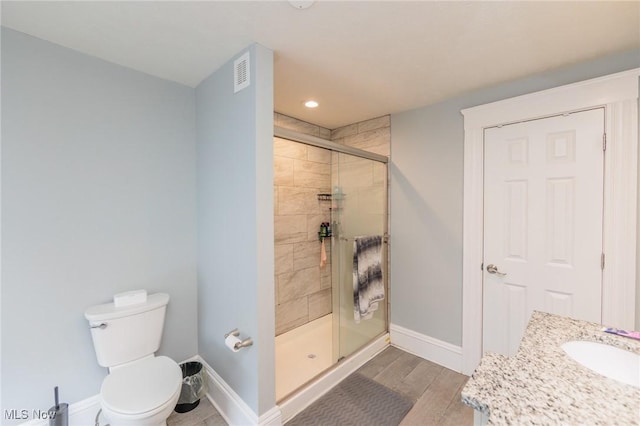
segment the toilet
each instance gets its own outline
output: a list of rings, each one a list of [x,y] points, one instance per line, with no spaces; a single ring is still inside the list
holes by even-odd
[[[85,318],[89,321],[93,343],[99,365],[109,368],[109,373],[102,383],[100,395],[102,412],[111,426],[166,426],[166,420],[175,407],[180,395],[182,380],[181,370],[176,362],[165,356],[154,356],[160,345],[169,295],[162,293],[148,295],[143,302],[117,307],[113,302],[88,308],[85,312]]]

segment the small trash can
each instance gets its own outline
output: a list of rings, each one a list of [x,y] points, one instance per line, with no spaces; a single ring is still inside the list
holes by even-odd
[[[208,389],[207,384],[207,378],[206,371],[201,363],[197,362],[187,362],[179,365],[181,369],[183,379],[181,392],[176,406],[174,410],[179,413],[186,413],[196,408],[199,404],[200,400],[206,393]]]

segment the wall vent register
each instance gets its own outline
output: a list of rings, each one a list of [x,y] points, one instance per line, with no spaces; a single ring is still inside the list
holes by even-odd
[[[234,61],[234,94],[250,85],[250,56],[249,52],[247,52]]]

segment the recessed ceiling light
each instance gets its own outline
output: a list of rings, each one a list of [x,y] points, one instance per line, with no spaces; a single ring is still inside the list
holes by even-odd
[[[293,7],[297,9],[306,9],[312,6],[315,1],[316,0],[289,0],[289,4]]]
[[[319,106],[318,102],[317,102],[313,100],[309,100],[304,103],[305,107],[310,108],[315,108]]]

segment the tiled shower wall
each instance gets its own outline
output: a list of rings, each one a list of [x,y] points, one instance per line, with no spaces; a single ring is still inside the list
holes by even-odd
[[[390,115],[384,116],[352,124],[335,129],[331,131],[331,140],[337,143],[375,153],[381,155],[390,156],[390,143],[391,139],[390,132]]]
[[[330,193],[331,183],[331,151],[278,138],[274,138],[275,246],[276,314],[276,336],[332,312],[331,285],[330,241],[326,240],[327,264],[320,268],[320,243],[317,235],[321,223],[330,221],[330,202],[318,201],[317,193]],[[325,139],[330,139],[330,130],[276,113],[274,117],[274,125]]]
[[[326,245],[328,263],[320,269],[320,243],[317,236],[320,223],[330,221],[330,202],[317,201],[317,193],[331,193],[331,152],[326,150],[274,137],[275,274],[276,278],[276,336],[327,314],[332,311],[331,276],[331,257],[329,240]],[[390,155],[390,116],[385,116],[330,130],[280,114],[274,113],[274,125],[386,156]]]

